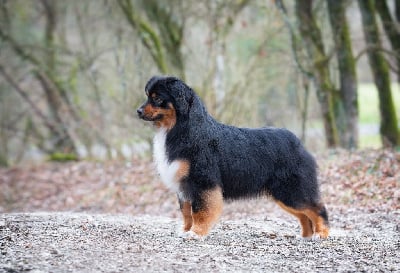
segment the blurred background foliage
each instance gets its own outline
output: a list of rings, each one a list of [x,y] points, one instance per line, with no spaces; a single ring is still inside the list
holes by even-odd
[[[136,117],[136,108],[145,100],[144,87],[148,79],[155,74],[168,74],[180,77],[196,90],[206,104],[210,113],[222,122],[245,127],[275,126],[288,128],[296,133],[313,152],[328,148],[341,147],[348,149],[371,147],[395,147],[400,145],[399,135],[400,95],[399,87],[400,73],[400,0],[339,0],[285,0],[205,0],[201,1],[183,0],[158,1],[154,0],[77,1],[47,0],[0,0],[0,165],[4,166],[48,158],[61,161],[81,158],[104,159],[149,157],[153,128]]]

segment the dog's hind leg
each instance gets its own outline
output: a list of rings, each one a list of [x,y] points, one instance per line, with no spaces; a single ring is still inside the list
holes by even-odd
[[[314,228],[315,235],[319,236],[321,238],[327,238],[329,235],[329,224],[328,217],[326,209],[322,204],[317,204],[319,205],[311,206],[302,210],[305,215],[312,221]]]
[[[190,230],[193,224],[192,211],[192,206],[190,202],[186,201],[179,200],[180,208],[183,218],[183,231],[186,232]]]
[[[215,188],[205,191],[200,194],[197,199],[192,201],[192,214],[193,224],[191,228],[191,231],[200,236],[204,236],[208,234],[210,230],[219,218],[222,212],[223,203],[223,199],[222,192],[220,187],[215,187]]]
[[[312,222],[309,217],[306,216],[303,211],[292,208],[285,205],[281,202],[277,200],[277,203],[282,209],[298,218],[299,221],[302,229],[302,237],[309,238],[311,238],[314,232],[313,230],[313,226]]]

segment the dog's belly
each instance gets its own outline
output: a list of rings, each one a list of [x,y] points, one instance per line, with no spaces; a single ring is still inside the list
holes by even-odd
[[[177,193],[180,193],[180,180],[188,174],[189,169],[189,165],[186,161],[182,160],[174,160],[173,162],[169,162],[167,155],[166,148],[166,131],[161,129],[162,130],[158,131],[154,137],[153,144],[153,156],[158,172],[163,183],[171,190]]]

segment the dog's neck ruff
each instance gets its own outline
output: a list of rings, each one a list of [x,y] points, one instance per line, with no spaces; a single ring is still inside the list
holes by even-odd
[[[168,158],[166,147],[166,142],[167,130],[164,128],[160,128],[155,135],[153,141],[153,155],[154,161],[157,167],[157,170],[164,184],[171,190],[179,194],[179,184],[176,178],[177,171],[179,170],[179,161],[170,162]]]

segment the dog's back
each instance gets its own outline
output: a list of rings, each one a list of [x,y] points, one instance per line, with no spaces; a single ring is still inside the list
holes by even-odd
[[[221,125],[225,127],[220,131],[218,139],[218,163],[225,198],[236,198],[257,196],[261,194],[269,194],[276,199],[284,201],[287,205],[295,206],[297,202],[309,203],[315,200],[319,199],[316,175],[316,165],[312,156],[305,150],[296,136],[288,130],[275,128],[252,129],[238,128]],[[297,198],[290,198],[295,194]]]

